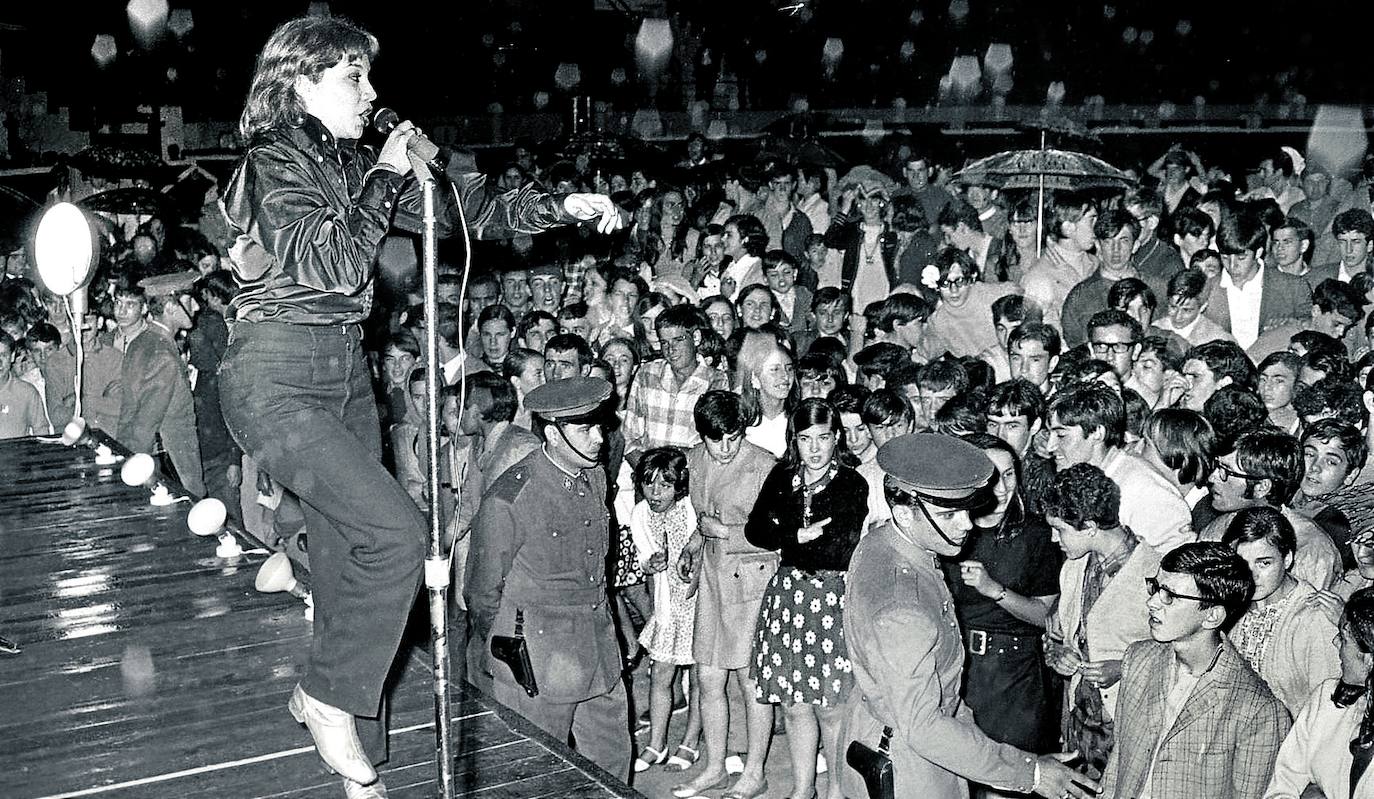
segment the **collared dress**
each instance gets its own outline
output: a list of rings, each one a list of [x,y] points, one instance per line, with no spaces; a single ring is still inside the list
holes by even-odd
[[[877,750],[884,726],[893,728],[890,752],[893,763],[895,796],[928,799],[967,799],[969,780],[1025,793],[1034,787],[1035,757],[1008,744],[996,742],[976,727],[971,710],[960,698],[965,652],[951,595],[934,555],[905,539],[890,522],[867,535],[852,555],[844,622],[855,684],[846,703],[840,750],[845,752],[855,740]],[[867,797],[864,781],[854,769],[845,766],[840,773],[845,796]]]
[[[697,599],[689,584],[679,577],[678,566],[683,550],[697,527],[696,515],[688,498],[683,497],[662,513],[654,512],[643,499],[635,505],[629,522],[642,566],[655,553],[661,551],[667,555],[667,567],[651,576],[654,603],[653,612],[638,639],[653,661],[683,665],[693,664],[692,639],[697,609]]]
[[[849,558],[860,539],[867,514],[867,482],[850,467],[832,464],[831,471],[815,486],[805,486],[798,468],[779,463],[766,478],[744,534],[756,546],[781,551],[780,565],[765,590],[756,626],[750,675],[756,682],[755,699],[772,704],[812,704],[828,707],[842,703],[850,685],[850,670],[842,625]],[[796,539],[800,528],[824,519],[831,520],[819,538],[803,544]]]

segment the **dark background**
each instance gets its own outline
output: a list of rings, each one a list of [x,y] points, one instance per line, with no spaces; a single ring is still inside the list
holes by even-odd
[[[673,14],[679,41],[712,49],[712,64],[684,71],[672,63],[655,98],[635,78],[632,41],[641,18],[634,12],[598,10],[591,0],[460,0],[440,3],[334,0],[332,12],[356,20],[379,37],[382,47],[372,74],[383,103],[415,115],[480,113],[497,100],[509,111],[532,110],[533,93],[543,88],[559,101],[552,74],[560,61],[582,65],[582,92],[627,107],[653,102],[665,108],[682,109],[684,93],[709,99],[720,63],[741,78],[740,104],[747,109],[784,109],[794,97],[806,96],[813,108],[887,106],[898,95],[914,108],[936,101],[938,82],[956,54],[982,55],[992,40],[1013,45],[1016,78],[1008,103],[1042,103],[1050,80],[1065,81],[1070,105],[1099,93],[1110,103],[1156,103],[1165,99],[1187,107],[1199,93],[1211,103],[1281,102],[1299,93],[1310,102],[1363,103],[1368,93],[1369,34],[1358,2],[1031,2],[1027,0],[968,0],[969,14],[961,20],[951,19],[949,2],[881,2],[877,0],[807,0],[793,14],[783,10],[793,0],[698,0],[650,5],[652,15]],[[0,69],[8,80],[22,75],[28,88],[48,91],[52,105],[70,105],[74,122],[122,117],[139,104],[181,104],[188,118],[237,117],[257,53],[275,24],[307,10],[302,0],[245,4],[175,0],[172,5],[192,9],[195,27],[182,41],[170,37],[151,50],[140,49],[129,32],[124,2],[9,2],[0,7]],[[121,54],[109,68],[97,68],[89,52],[96,33],[116,34]],[[842,37],[847,50],[832,78],[822,75],[821,50],[828,36]],[[630,81],[616,88],[609,77],[616,66],[626,68]],[[909,60],[898,55],[905,40],[915,47]],[[684,54],[697,64],[701,50],[692,46]]]

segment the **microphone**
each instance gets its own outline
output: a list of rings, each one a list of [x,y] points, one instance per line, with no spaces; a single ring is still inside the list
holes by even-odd
[[[439,149],[435,144],[422,134],[417,134],[408,141],[408,150],[411,155],[431,165],[442,172],[444,167],[435,160],[439,153]],[[375,113],[373,119],[373,126],[375,130],[384,135],[389,135],[399,122],[401,117],[392,109],[387,107],[380,107]]]

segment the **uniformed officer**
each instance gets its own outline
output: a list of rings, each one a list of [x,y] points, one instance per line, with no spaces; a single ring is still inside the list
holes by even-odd
[[[611,384],[598,378],[577,377],[555,380],[530,392],[526,398],[534,429],[544,443],[498,478],[484,497],[474,523],[464,590],[470,619],[469,663],[490,676],[494,697],[562,742],[572,732],[579,752],[619,778],[628,780],[631,758],[627,697],[620,675],[621,658],[608,599],[605,571],[611,536],[604,471],[600,464]],[[510,667],[490,654],[491,635],[515,636],[519,613],[538,692],[533,698],[517,683]]]
[[[152,453],[159,437],[185,489],[197,495],[205,494],[190,371],[176,344],[176,334],[191,327],[194,307],[190,292],[198,273],[188,271],[145,278],[138,284],[145,296],[148,309],[148,325],[127,344],[121,368],[121,405],[116,437],[132,451]]]
[[[863,539],[851,559],[844,622],[856,684],[848,699],[842,739],[846,752],[855,741],[878,752],[885,737],[889,738],[895,797],[919,796],[934,799],[967,799],[969,780],[1017,792],[1033,792],[1055,799],[1095,797],[1097,786],[1050,755],[1040,757],[992,740],[979,729],[959,696],[965,654],[951,596],[936,559],[958,554],[972,525],[968,510],[978,505],[994,471],[991,461],[977,448],[961,439],[929,433],[903,435],[884,444],[876,457],[885,474],[885,493],[893,519]],[[841,778],[846,797],[869,796],[864,776],[846,763]]]

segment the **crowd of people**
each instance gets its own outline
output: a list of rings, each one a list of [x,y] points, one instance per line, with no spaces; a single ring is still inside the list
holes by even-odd
[[[334,306],[250,276],[263,257],[245,245],[242,196],[274,174],[236,175],[224,202],[230,225],[202,232],[151,219],[107,252],[85,319],[22,274],[0,283],[0,438],[59,431],[75,410],[75,336],[84,339],[83,416],[134,451],[159,452],[187,490],[221,498],[241,524],[270,544],[320,558],[329,519],[295,487],[316,458],[362,473],[353,449],[322,450],[305,415],[270,429],[243,408],[289,415],[301,395],[337,380],[350,426],[372,426],[409,510],[383,523],[405,528],[437,502],[454,563],[454,629],[467,637],[466,676],[621,777],[661,768],[687,772],[672,795],[769,796],[764,764],[775,732],[785,732],[793,796],[876,797],[850,757],[855,743],[891,754],[897,795],[1013,794],[1179,797],[1373,796],[1374,717],[1367,692],[1374,652],[1374,473],[1364,469],[1371,444],[1374,226],[1368,176],[1332,195],[1333,177],[1279,149],[1234,181],[1177,147],[1161,155],[1137,188],[1111,196],[1059,190],[1038,219],[1035,201],[976,181],[954,183],[918,148],[898,154],[899,175],[864,166],[845,173],[781,160],[739,165],[710,160],[696,135],[673,176],[537,164],[528,152],[470,192],[501,191],[503,244],[475,243],[469,273],[453,258],[440,261],[438,317],[427,320],[413,291],[373,305],[367,259],[292,229],[297,284],[348,283]],[[440,341],[442,492],[428,490],[422,343],[431,325]],[[539,204],[588,191],[610,196],[631,222],[608,238],[572,226],[531,239],[536,230],[594,216]],[[391,208],[401,190],[359,166],[337,203]],[[529,643],[538,698],[489,653],[512,628]],[[587,604],[614,625],[554,613],[557,603]],[[1042,755],[1067,751],[1082,784],[1069,783]],[[688,718],[680,739],[669,722],[686,675]],[[645,663],[648,695],[627,697],[624,678]],[[383,213],[354,220],[353,236],[384,234]],[[610,538],[583,552],[582,525],[606,524]],[[264,398],[248,364],[271,372],[275,393]],[[626,705],[645,713],[636,756]],[[359,313],[369,320],[365,338],[336,323]],[[407,572],[389,603],[414,600]],[[374,394],[380,418],[351,402]],[[311,694],[291,706],[308,718]]]

